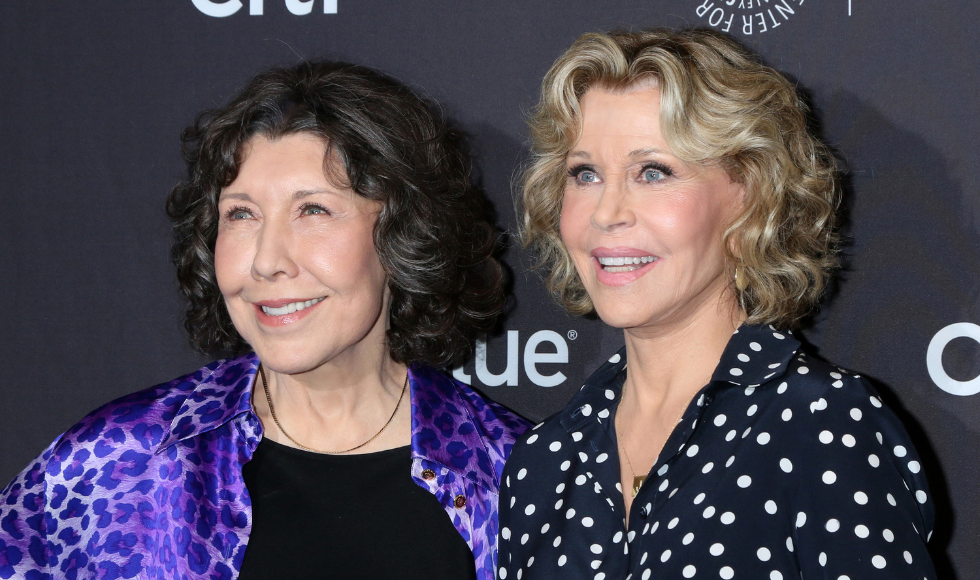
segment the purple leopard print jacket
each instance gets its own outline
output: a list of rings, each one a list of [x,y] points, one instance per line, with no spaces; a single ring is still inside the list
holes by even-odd
[[[236,359],[216,362],[182,378],[119,399],[96,410],[56,440],[0,493],[0,578],[39,579],[236,579],[247,546],[251,517],[250,498],[241,473],[262,437],[262,427],[249,402],[258,362],[253,354]],[[515,439],[529,426],[524,420],[438,371],[416,365],[409,371],[412,412],[412,477],[417,484],[434,494],[474,553],[478,579],[493,580],[497,550],[497,506],[500,475]]]

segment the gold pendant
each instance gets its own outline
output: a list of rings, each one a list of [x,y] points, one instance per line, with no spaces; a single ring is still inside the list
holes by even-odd
[[[634,476],[633,481],[632,493],[632,497],[636,497],[639,490],[643,484],[647,476]]]

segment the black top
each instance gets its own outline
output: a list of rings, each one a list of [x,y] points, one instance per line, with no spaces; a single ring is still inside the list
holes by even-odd
[[[685,578],[767,580],[813,580],[934,579],[935,573],[925,545],[933,527],[934,511],[916,453],[904,428],[863,378],[798,352],[800,344],[792,335],[757,326],[742,326],[731,338],[710,383],[693,399],[636,497],[626,526],[613,418],[626,374],[625,349],[601,366],[564,410],[521,437],[506,465],[500,499],[499,579],[675,580]]]
[[[242,472],[252,500],[253,522],[239,578],[243,580],[362,579],[384,578],[446,580],[476,579],[474,557],[436,498],[411,479],[411,452],[408,446],[380,452],[358,455],[324,455],[295,449],[264,438]]]

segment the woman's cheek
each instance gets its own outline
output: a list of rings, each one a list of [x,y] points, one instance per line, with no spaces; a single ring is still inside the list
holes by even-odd
[[[247,262],[246,254],[243,250],[243,242],[229,232],[219,232],[215,246],[214,258],[215,262],[215,273],[219,289],[224,296],[237,294],[243,285],[242,276],[249,276],[250,266]]]
[[[582,196],[566,193],[562,200],[562,206],[559,223],[559,232],[566,246],[570,248],[580,245],[584,229],[588,226],[591,213],[588,209]]]

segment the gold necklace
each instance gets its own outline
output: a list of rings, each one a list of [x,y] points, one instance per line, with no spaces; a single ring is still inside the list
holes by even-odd
[[[321,454],[329,454],[334,455],[347,453],[356,450],[365,446],[377,438],[389,425],[395,417],[408,386],[408,377],[407,372],[404,385],[394,411],[382,428],[373,436],[363,443],[349,449],[341,451],[325,451],[313,449],[305,446],[294,439],[284,430],[277,417],[267,384],[266,378],[263,367],[260,365],[259,370],[267,402],[269,406],[270,413],[277,427],[282,434],[293,443],[302,449],[308,451]]]
[[[625,442],[619,441],[618,436],[619,445],[622,449],[625,460],[633,478],[632,493],[631,497],[635,498],[638,492],[647,478],[647,475],[637,476],[632,466],[626,449]],[[620,401],[620,406],[624,398],[626,389],[626,384],[624,380]],[[674,429],[683,419],[683,412],[682,415],[678,418],[673,427]],[[709,375],[708,382],[710,382],[711,375]]]
[[[635,498],[639,490],[647,477],[648,476],[636,476],[629,459],[626,449],[625,444],[620,444],[629,469],[633,478],[633,483],[631,493],[631,497]]]
[[[635,498],[640,488],[641,488],[647,477],[646,475],[640,476],[636,476],[634,469],[632,467],[626,448],[625,442],[620,440],[619,445],[622,449],[624,458],[625,458],[629,469],[633,478],[633,483],[631,491],[631,497]],[[625,397],[626,385],[624,380],[620,401],[620,406]]]

